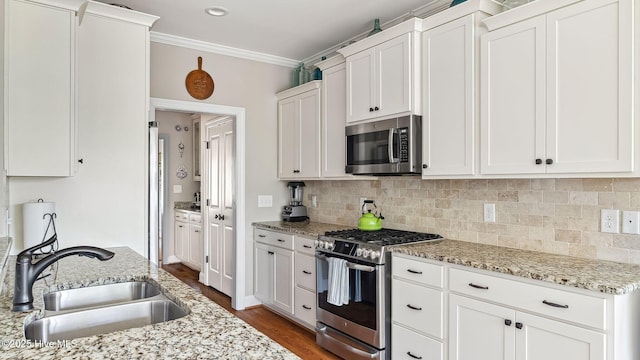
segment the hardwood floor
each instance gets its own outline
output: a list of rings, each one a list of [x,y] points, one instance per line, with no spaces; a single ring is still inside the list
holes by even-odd
[[[332,360],[340,358],[328,352],[316,345],[315,340],[315,334],[309,330],[298,325],[289,320],[274,313],[261,306],[239,311],[232,308],[230,297],[212,288],[198,282],[198,272],[191,269],[181,264],[169,264],[161,266],[162,268],[224,308],[283,346],[304,360],[310,360],[323,359]]]

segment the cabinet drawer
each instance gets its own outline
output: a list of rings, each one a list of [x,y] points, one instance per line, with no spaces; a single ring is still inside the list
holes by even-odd
[[[441,291],[429,288],[394,279],[392,283],[392,321],[406,326],[426,334],[440,338],[443,338],[443,316],[444,310],[443,306],[444,300],[443,292]]]
[[[315,291],[316,287],[315,257],[303,254],[296,253],[295,258],[295,281],[296,285],[306,288],[306,289]]]
[[[264,230],[264,229],[255,228],[255,241],[272,245],[292,250],[294,249],[293,242],[293,235],[281,233],[280,232]]]
[[[201,214],[198,214],[192,213],[190,214],[189,215],[189,221],[194,224],[200,225],[202,223],[201,218]]]
[[[299,252],[311,255],[315,255],[315,243],[316,239],[304,237],[297,235],[295,237],[295,250]]]
[[[391,351],[392,351],[391,358],[395,360],[411,360],[418,359],[443,360],[444,349],[443,348],[443,343],[419,334],[400,326],[393,324],[391,331],[392,342]]]
[[[602,329],[606,328],[606,299],[600,297],[590,296],[548,287],[535,285],[473,272],[451,268],[449,274],[451,291],[468,295],[556,318]]]
[[[187,221],[189,220],[189,216],[187,212],[181,211],[175,211],[175,220],[182,221]]]
[[[315,292],[309,291],[296,286],[295,289],[295,296],[294,303],[295,305],[294,316],[309,325],[315,326],[316,320],[316,296]]]
[[[402,257],[394,256],[392,266],[392,275],[395,277],[415,281],[422,284],[442,288],[444,284],[444,271],[443,266],[428,263],[418,260],[409,259]]]

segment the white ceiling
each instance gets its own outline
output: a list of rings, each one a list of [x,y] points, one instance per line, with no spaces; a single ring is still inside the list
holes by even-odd
[[[153,32],[171,35],[270,55],[298,61],[321,55],[323,51],[344,43],[371,30],[376,17],[384,25],[398,22],[415,10],[415,15],[420,16],[421,9],[432,7],[437,3],[449,2],[452,0],[98,0],[107,3],[117,3],[139,11],[161,17],[152,28]],[[224,17],[215,17],[205,14],[204,8],[217,5],[227,8],[230,13]]]

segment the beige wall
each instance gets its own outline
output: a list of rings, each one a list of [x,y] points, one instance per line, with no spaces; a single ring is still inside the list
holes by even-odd
[[[385,217],[382,224],[386,227],[438,233],[448,238],[494,245],[612,261],[640,264],[640,235],[599,233],[601,209],[640,210],[640,179],[577,179],[503,180],[421,180],[417,177],[386,177],[373,181],[344,181],[334,182],[306,181],[305,205],[310,206],[309,196],[317,194],[318,208],[308,208],[311,220],[332,223],[356,226],[360,213],[358,206],[360,197],[373,198]],[[483,223],[483,203],[494,203],[496,207],[496,223]]]
[[[275,94],[289,87],[291,69],[283,66],[274,65],[174,46],[151,42],[151,97],[242,107],[246,109],[246,164],[245,168],[246,190],[245,194],[246,210],[245,239],[238,239],[246,242],[246,294],[253,294],[253,231],[251,223],[257,221],[274,220],[279,218],[280,208],[287,200],[286,188],[277,178],[277,107]],[[184,84],[185,78],[189,72],[197,68],[197,56],[203,57],[203,69],[211,75],[215,84],[214,93],[210,98],[202,101],[192,98],[187,92]],[[273,208],[257,208],[257,195],[273,195]]]

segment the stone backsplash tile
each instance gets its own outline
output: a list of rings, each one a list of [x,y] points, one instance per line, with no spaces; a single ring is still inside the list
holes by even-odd
[[[640,179],[490,179],[468,180],[422,180],[418,177],[382,177],[377,180],[305,181],[305,205],[312,220],[355,227],[361,214],[359,205],[360,198],[373,199],[385,218],[383,222],[385,227],[418,231],[439,233],[448,238],[472,242],[588,258],[640,264],[640,235],[599,233],[601,209],[611,209],[640,211]],[[483,222],[483,203],[494,203],[496,208],[496,223]],[[318,208],[309,207],[311,194],[317,196]]]

